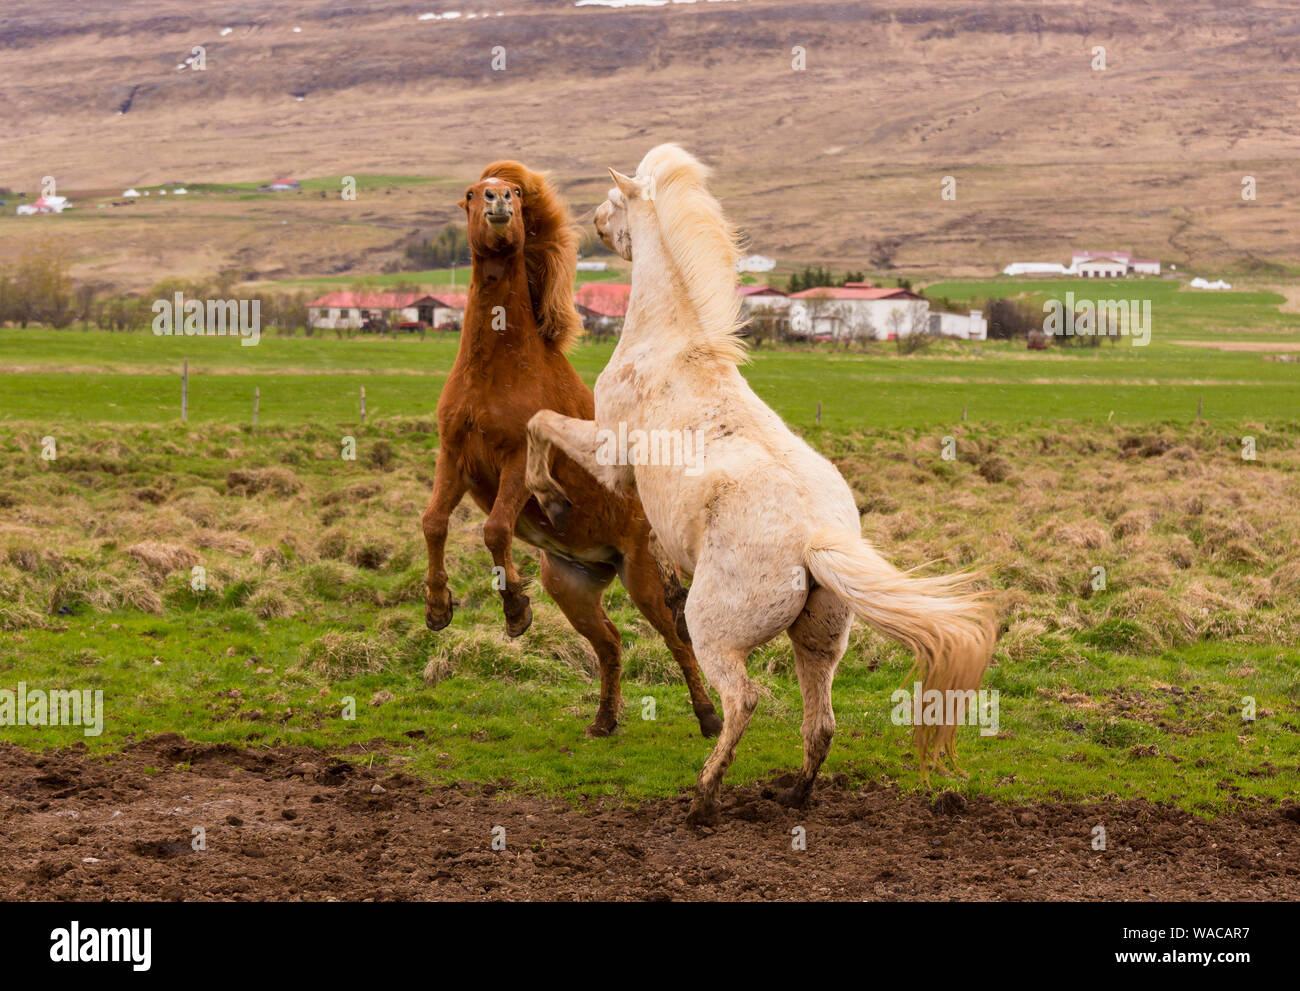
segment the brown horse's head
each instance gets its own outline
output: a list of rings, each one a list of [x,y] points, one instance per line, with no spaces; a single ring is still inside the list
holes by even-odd
[[[475,249],[475,210],[487,210],[486,190],[496,193],[496,210],[501,210],[501,191],[508,189],[513,216],[520,219],[530,295],[535,318],[541,335],[564,351],[581,331],[582,321],[572,300],[579,239],[566,205],[544,175],[514,161],[498,161],[484,169],[480,182],[468,190],[465,204],[469,217],[470,244]]]
[[[466,211],[468,223],[468,238],[474,255],[493,257],[513,254],[524,249],[525,233],[523,214],[523,191],[520,185],[500,178],[488,178],[468,187],[460,205]]]

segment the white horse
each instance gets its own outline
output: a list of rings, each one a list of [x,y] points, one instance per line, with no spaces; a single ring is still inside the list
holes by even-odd
[[[750,651],[785,631],[793,644],[803,707],[804,763],[795,785],[778,797],[786,805],[803,806],[831,744],[835,724],[830,688],[854,615],[914,651],[925,690],[973,692],[987,667],[996,637],[996,622],[986,594],[972,590],[972,574],[925,578],[897,570],[862,538],[855,499],[838,470],[793,433],[751,389],[736,367],[745,357],[734,285],[738,240],[706,186],[707,168],[671,143],[650,150],[632,178],[610,170],[616,185],[595,215],[596,229],[606,244],[634,264],[627,314],[619,343],[596,385],[595,421],[582,421],[544,410],[530,420],[527,483],[552,520],[562,521],[570,504],[549,470],[554,444],[612,490],[636,489],[664,554],[692,580],[684,615],[704,675],[722,697],[724,730],[700,773],[688,821],[701,825],[717,819],[719,785],[759,699],[745,668]],[[923,773],[946,752],[955,767],[954,725],[914,727]]]

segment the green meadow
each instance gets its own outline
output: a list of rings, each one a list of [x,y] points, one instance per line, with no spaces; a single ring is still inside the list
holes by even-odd
[[[418,525],[438,449],[433,414],[457,341],[264,336],[260,342],[0,328],[0,687],[103,689],[105,730],[91,739],[74,727],[0,727],[0,739],[40,748],[83,741],[97,751],[161,732],[244,745],[298,744],[357,751],[433,781],[477,780],[570,797],[668,795],[688,789],[711,744],[699,737],[673,660],[616,584],[607,608],[623,635],[626,709],[620,731],[607,741],[582,736],[598,698],[591,652],[536,586],[534,627],[520,640],[506,639],[477,511],[464,504],[455,518],[447,559],[459,611],[446,632],[423,629],[423,542]],[[1185,345],[1176,341],[1300,341],[1300,321],[1273,292],[1192,293],[1160,279],[1121,285],[1122,292],[1152,298],[1153,342],[1028,352],[1020,342],[944,343],[904,357],[890,343],[854,351],[757,349],[744,371],[758,393],[841,469],[857,496],[865,533],[900,566],[987,567],[1005,629],[986,686],[1000,693],[997,734],[964,727],[959,736],[968,778],[937,778],[937,785],[1014,800],[1146,796],[1210,814],[1242,801],[1291,799],[1300,761],[1300,365]],[[908,683],[909,657],[875,633],[856,627],[836,684],[837,737],[826,772],[919,789],[908,729],[891,721],[891,693]],[[788,643],[776,640],[750,661],[765,695],[727,781],[755,781],[800,763],[799,700]],[[998,296],[1102,295],[1103,284],[992,281],[928,286],[927,294],[965,301]],[[592,383],[613,345],[580,344],[570,357]],[[189,360],[189,423],[180,423],[180,364]],[[515,544],[523,572],[536,576],[536,552]],[[357,438],[357,460],[341,460],[342,436]],[[253,388],[261,390],[259,426],[251,426]],[[944,437],[954,438],[956,458],[943,458]],[[1257,457],[1241,457],[1246,435]]]

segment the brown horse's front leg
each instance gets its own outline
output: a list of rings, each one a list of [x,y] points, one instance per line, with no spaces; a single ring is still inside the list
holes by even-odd
[[[447,586],[447,575],[445,571],[445,547],[450,515],[465,493],[467,486],[463,477],[455,466],[456,458],[444,445],[439,451],[430,501],[422,516],[422,526],[428,553],[428,569],[426,575],[426,626],[432,630],[441,630],[451,622],[453,611],[452,597]]]
[[[531,495],[524,483],[524,460],[522,455],[508,464],[501,474],[497,495],[484,527],[484,541],[494,561],[493,578],[494,585],[501,593],[505,615],[508,635],[514,637],[522,635],[532,623],[532,613],[528,598],[523,593],[523,584],[513,562],[511,549],[516,519]]]

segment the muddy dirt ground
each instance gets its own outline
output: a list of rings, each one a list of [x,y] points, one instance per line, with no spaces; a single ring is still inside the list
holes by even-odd
[[[1187,900],[1300,899],[1300,807],[1248,809],[1211,821],[1143,801],[1015,806],[945,794],[929,799],[881,788],[852,788],[843,777],[822,781],[806,811],[787,810],[768,797],[781,782],[725,790],[723,820],[713,832],[685,827],[686,797],[579,811],[563,801],[516,795],[475,783],[443,788],[304,748],[253,750],[197,744],[166,734],[100,759],[76,749],[37,753],[0,745],[0,898],[7,900],[609,900],[969,900]],[[1107,832],[1107,851],[1091,849],[1092,830],[1101,824]],[[805,827],[807,850],[791,849],[795,826]],[[505,828],[505,850],[493,850],[493,829]],[[203,828],[207,850],[193,850],[194,827]]]

